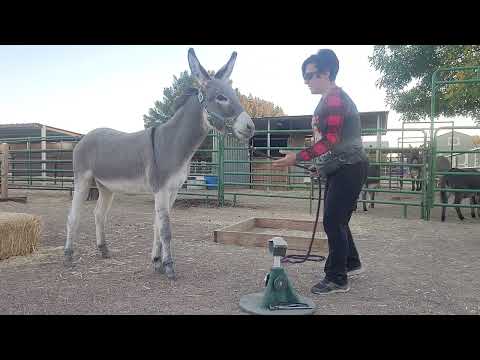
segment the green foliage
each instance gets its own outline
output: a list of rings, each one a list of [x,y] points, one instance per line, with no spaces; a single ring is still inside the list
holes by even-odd
[[[173,76],[173,81],[172,86],[164,89],[163,94],[163,101],[154,101],[154,107],[149,109],[148,114],[143,116],[144,126],[146,128],[165,123],[175,114],[175,100],[187,89],[197,85],[196,80],[187,71],[183,71],[179,77]]]
[[[428,118],[431,112],[431,82],[434,71],[440,68],[466,66],[480,66],[480,45],[424,45],[388,46],[380,45],[374,47],[373,56],[369,57],[370,64],[382,75],[376,82],[377,87],[386,89],[386,102],[394,111],[401,113],[401,121],[417,121]],[[469,84],[447,84],[439,86],[437,92],[437,107],[434,113],[447,117],[460,116],[471,117],[480,125],[480,83]],[[463,80],[475,78],[480,78],[480,73],[469,71],[441,73],[440,80]]]
[[[239,100],[245,110],[252,118],[269,117],[281,116],[285,115],[282,108],[278,106],[271,102],[265,100],[258,97],[254,97],[251,93],[247,97],[239,92],[237,92],[238,97],[239,95]]]

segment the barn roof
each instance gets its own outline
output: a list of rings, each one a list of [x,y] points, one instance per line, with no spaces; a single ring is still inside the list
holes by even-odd
[[[312,115],[300,115],[298,116],[289,116],[267,117],[254,118],[253,120],[257,130],[267,130],[268,126],[268,122],[270,122],[270,130],[296,130],[311,129],[311,121]],[[389,111],[374,111],[370,112],[359,112],[362,129],[377,129],[377,119],[379,119],[381,128],[386,130],[387,126],[388,116]]]
[[[50,136],[83,136],[83,134],[67,130],[56,128],[51,126],[45,125],[38,123],[23,123],[19,124],[0,124],[0,139],[22,138],[35,137],[41,137],[41,130],[43,126],[46,126],[46,133],[47,137]]]

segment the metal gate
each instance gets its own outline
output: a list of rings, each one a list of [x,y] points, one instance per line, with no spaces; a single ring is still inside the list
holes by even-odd
[[[437,136],[439,130],[451,130],[453,134],[454,129],[479,129],[475,127],[455,127],[451,121],[435,121],[436,102],[436,92],[439,86],[450,84],[480,84],[480,66],[439,69],[432,75],[432,88],[431,121],[413,123],[431,125],[424,128],[406,128],[406,122],[398,129],[362,129],[362,135],[379,135],[384,131],[399,133],[397,147],[369,148],[375,152],[370,164],[381,167],[380,176],[368,178],[379,181],[382,187],[367,191],[395,195],[400,200],[365,200],[365,202],[401,206],[406,218],[408,206],[421,207],[421,219],[430,220],[432,207],[444,206],[451,207],[455,205],[443,204],[435,201],[435,193],[440,191],[437,185],[439,177],[448,173],[436,170],[436,160],[438,155],[449,154],[450,159],[462,153],[471,153],[480,154],[480,148],[466,151],[437,150]],[[178,194],[217,198],[220,206],[224,206],[226,197],[232,199],[235,205],[238,197],[247,196],[275,197],[307,200],[311,214],[319,184],[311,181],[307,171],[292,167],[284,171],[271,170],[271,159],[253,158],[249,144],[242,144],[217,132],[211,132],[208,136],[212,138],[212,148],[201,149],[196,152],[210,153],[208,161],[192,162],[190,176]],[[69,190],[73,187],[72,156],[73,147],[82,137],[55,136],[51,137],[0,139],[0,143],[5,142],[10,146],[10,165],[8,177],[8,188],[19,188],[61,190]],[[255,134],[269,134],[266,146],[255,147],[256,150],[280,156],[279,152],[302,150],[305,146],[305,137],[311,135],[311,129],[299,130],[273,130],[269,127],[265,130],[258,130]],[[421,169],[422,176],[419,180],[423,184],[422,191],[404,190],[404,184],[414,181],[406,175],[404,170],[413,167]],[[416,164],[411,164],[406,161],[405,153],[409,150],[404,147],[409,142],[421,145],[423,162]],[[439,78],[439,73],[463,72],[472,74],[470,78],[459,80],[447,80]],[[270,140],[275,137],[288,137],[288,142],[281,146],[271,146]],[[448,191],[479,192],[480,189],[451,189]],[[435,124],[452,123],[450,127],[443,126],[435,129]],[[465,208],[480,207],[480,205],[460,205]],[[461,175],[466,173],[447,172],[452,175]],[[414,199],[401,199],[407,195]],[[480,175],[472,171],[471,175]],[[303,163],[307,166],[312,163]]]
[[[455,205],[444,204],[435,202],[435,193],[441,191],[437,186],[438,177],[447,174],[455,176],[465,175],[465,172],[444,172],[436,170],[436,159],[438,154],[445,153],[450,153],[453,157],[454,151],[437,151],[437,134],[439,130],[448,129],[479,129],[476,127],[453,127],[448,128],[444,127],[439,129],[434,129],[437,104],[437,92],[440,86],[452,84],[480,84],[480,66],[474,66],[472,67],[456,67],[437,69],[432,76],[432,90],[431,113],[430,140],[430,159],[429,163],[426,210],[425,219],[430,221],[431,215],[431,209],[436,206],[440,206],[451,207]],[[463,79],[446,80],[439,77],[442,75],[453,73],[462,73]],[[449,189],[448,192],[480,192],[480,189]],[[479,205],[456,205],[458,207],[470,208],[475,207],[480,207]],[[478,153],[480,149],[468,151],[461,151],[464,153]],[[469,175],[480,176],[480,173],[472,172]]]

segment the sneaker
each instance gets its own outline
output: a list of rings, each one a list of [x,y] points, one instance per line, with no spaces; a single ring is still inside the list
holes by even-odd
[[[365,269],[364,268],[361,264],[359,267],[355,268],[352,269],[347,271],[347,276],[352,277],[360,274],[364,272]]]
[[[315,294],[322,295],[330,294],[331,293],[346,292],[350,290],[348,283],[344,285],[339,285],[332,282],[326,279],[323,279],[322,281],[312,287],[311,292]]]

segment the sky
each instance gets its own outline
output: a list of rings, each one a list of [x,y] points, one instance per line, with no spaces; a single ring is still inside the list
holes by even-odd
[[[281,106],[287,115],[308,115],[312,113],[320,98],[310,93],[301,76],[301,65],[306,58],[321,48],[330,48],[336,52],[340,62],[340,70],[337,77],[337,85],[343,88],[355,102],[359,111],[389,111],[388,128],[400,128],[399,115],[390,110],[385,103],[385,91],[376,87],[375,82],[381,76],[369,65],[368,58],[373,52],[373,45],[290,45],[286,46],[260,45],[212,45],[206,46],[176,45],[47,45],[0,45],[0,124],[27,123],[39,123],[75,132],[84,133],[99,127],[108,127],[127,132],[143,131],[143,117],[157,100],[162,100],[164,88],[172,86],[173,76],[189,69],[187,57],[188,48],[193,47],[200,62],[207,70],[219,70],[229,59],[233,51],[237,51],[238,55],[231,78],[234,88],[238,88],[243,94],[251,94]],[[473,122],[468,119],[456,119],[456,126],[474,126]],[[395,143],[398,134],[393,133],[382,139]]]

